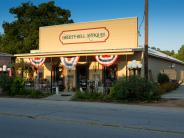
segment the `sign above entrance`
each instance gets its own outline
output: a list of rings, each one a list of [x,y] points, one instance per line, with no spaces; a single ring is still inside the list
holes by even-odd
[[[136,17],[132,17],[134,18],[118,19],[100,21],[81,23],[75,23],[62,25],[58,25],[42,27],[39,28],[39,52],[57,52],[61,54],[66,53],[70,56],[70,52],[72,57],[74,55],[79,57],[78,53],[92,53],[96,56],[96,53],[120,53],[126,50],[126,49],[130,49],[137,48],[138,46],[138,34],[137,30],[138,26],[138,21]]]
[[[105,27],[100,27],[96,28],[90,28],[82,29],[70,30],[62,31],[62,33],[61,33],[59,38],[61,42],[63,45],[70,44],[80,44],[91,43],[95,43],[106,42],[106,41],[109,37],[109,32],[107,28]]]

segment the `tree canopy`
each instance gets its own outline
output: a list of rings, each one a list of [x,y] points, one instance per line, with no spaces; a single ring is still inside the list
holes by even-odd
[[[11,54],[22,53],[26,53],[30,52],[30,50],[39,48],[38,47],[39,42],[39,27],[44,26],[55,25],[62,24],[73,23],[73,19],[70,19],[71,15],[70,11],[66,9],[63,9],[55,5],[54,1],[52,1],[47,3],[43,3],[39,5],[34,5],[30,2],[22,3],[20,6],[11,8],[9,12],[14,15],[15,20],[11,22],[4,22],[3,25],[4,32],[5,33],[0,36],[0,49],[2,52],[6,52]]]
[[[176,58],[182,61],[184,61],[184,45],[182,45],[180,49],[179,49],[177,54],[175,56]]]

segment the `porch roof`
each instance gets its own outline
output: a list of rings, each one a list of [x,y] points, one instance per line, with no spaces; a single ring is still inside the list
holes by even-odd
[[[63,51],[47,52],[43,52],[39,51],[34,53],[16,54],[13,56],[20,58],[24,58],[28,57],[26,58],[37,57],[59,57],[64,56],[62,57],[71,56],[85,56],[102,55],[107,54],[107,55],[111,54],[109,55],[130,55],[134,54],[135,49],[129,48],[122,48],[120,49],[112,49],[96,50],[89,50],[73,51]]]

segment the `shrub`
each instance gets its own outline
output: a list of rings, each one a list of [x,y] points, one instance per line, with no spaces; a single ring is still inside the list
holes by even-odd
[[[160,84],[159,89],[162,94],[168,92],[169,92],[178,88],[179,84],[176,82],[166,82],[168,83],[164,83]]]
[[[97,100],[104,101],[144,101],[158,100],[160,97],[159,89],[157,84],[150,81],[147,81],[143,78],[136,76],[132,76],[134,77],[130,77],[127,81],[125,78],[121,78],[123,79],[117,81],[110,89],[110,93],[106,95],[101,93],[93,92],[83,92],[77,91],[73,98],[73,100],[86,100],[99,101]]]
[[[167,74],[161,73],[159,73],[157,77],[158,84],[159,83],[161,84],[169,82],[169,78]]]
[[[157,100],[161,97],[160,96],[159,90],[157,84],[150,81],[147,81],[143,78],[137,76],[133,76],[126,80],[125,78],[124,78],[116,82],[112,88],[111,89],[110,93],[110,97],[115,100],[132,101],[140,101],[149,100],[147,101],[153,100]]]
[[[102,100],[104,96],[102,93],[94,92],[85,92],[77,91],[72,99],[73,100],[92,100],[90,101],[97,100]]]
[[[16,96],[16,95],[20,96],[24,96],[32,98],[38,98],[45,97],[51,95],[48,93],[42,93],[41,91],[37,90],[29,89],[25,89],[25,80],[19,77],[9,77],[8,75],[4,74],[2,74],[0,78],[0,85],[2,89],[2,91],[9,95],[10,96]]]
[[[5,92],[3,93],[8,92],[9,92],[11,86],[14,78],[12,77],[10,77],[6,74],[1,74],[0,79],[0,87],[2,88],[2,92]]]
[[[31,90],[29,96],[31,98],[39,98],[43,96],[42,92],[41,92],[37,90]]]
[[[26,94],[25,91],[25,83],[24,79],[23,79],[19,77],[15,77],[13,80],[13,81],[10,88],[9,94],[10,96],[19,95],[25,95]]]

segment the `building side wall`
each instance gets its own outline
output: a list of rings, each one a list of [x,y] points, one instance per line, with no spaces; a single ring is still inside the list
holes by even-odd
[[[165,60],[160,58],[156,58],[151,56],[149,56],[149,76],[153,78],[154,81],[157,81],[157,77],[159,73],[166,73],[170,78],[174,80],[175,79],[179,81],[184,80],[184,65],[179,64],[175,63],[174,63],[175,65],[172,69],[171,67],[173,64],[173,62]]]
[[[0,56],[0,66],[6,65],[11,63],[11,57],[4,56]]]

